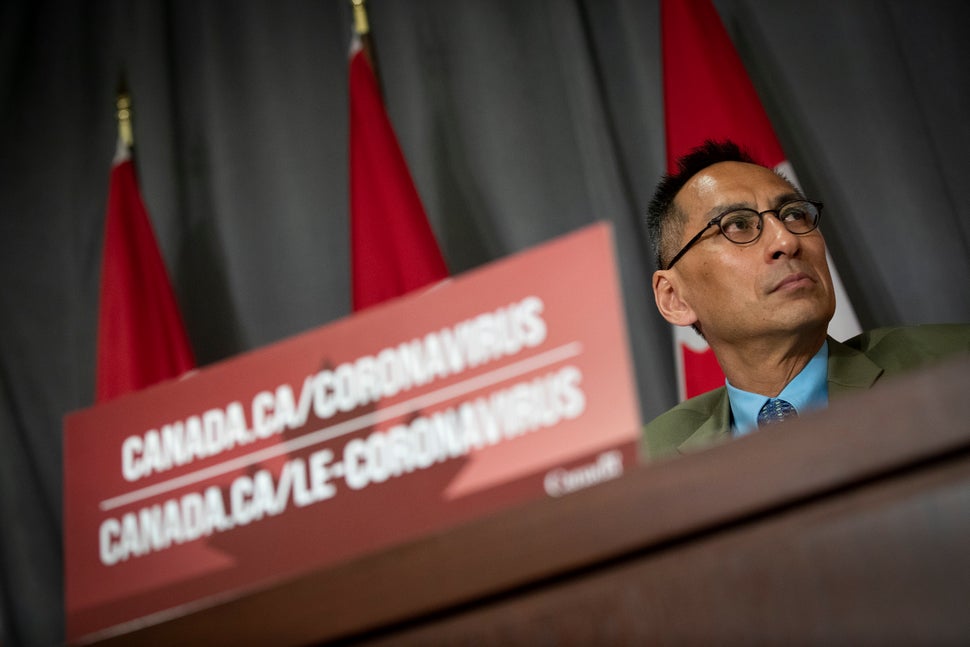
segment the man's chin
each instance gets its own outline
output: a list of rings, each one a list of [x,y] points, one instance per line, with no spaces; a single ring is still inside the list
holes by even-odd
[[[780,335],[793,334],[811,336],[824,335],[832,316],[828,309],[820,307],[780,307],[769,313],[768,327],[771,333]]]

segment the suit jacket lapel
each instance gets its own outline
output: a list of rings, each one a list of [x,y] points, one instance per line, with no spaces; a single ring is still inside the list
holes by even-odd
[[[726,440],[730,438],[730,407],[727,389],[722,389],[722,393],[711,409],[711,415],[690,435],[684,441],[678,445],[678,451],[682,453],[702,448],[720,440]]]
[[[836,398],[867,390],[873,385],[883,372],[883,369],[870,360],[865,354],[829,337],[829,361],[827,373],[829,397]]]

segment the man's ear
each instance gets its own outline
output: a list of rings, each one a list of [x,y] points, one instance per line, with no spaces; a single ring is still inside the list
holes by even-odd
[[[671,270],[657,270],[653,276],[653,288],[656,304],[662,316],[671,324],[681,326],[690,326],[697,322],[697,317],[694,311],[682,297],[678,279]]]

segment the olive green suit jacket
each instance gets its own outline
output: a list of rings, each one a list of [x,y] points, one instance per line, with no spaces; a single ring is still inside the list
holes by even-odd
[[[880,380],[931,364],[951,356],[970,355],[970,325],[954,324],[939,324],[875,329],[840,343],[829,337],[829,353],[827,375],[829,399],[836,399],[869,389]],[[731,438],[731,411],[726,387],[722,387],[683,402],[645,425],[643,438],[647,456],[651,459],[693,451]]]

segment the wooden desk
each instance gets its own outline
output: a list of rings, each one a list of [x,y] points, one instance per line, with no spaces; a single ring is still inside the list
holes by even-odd
[[[511,509],[442,534],[432,536],[121,636],[103,644],[310,644],[336,641],[347,644],[389,645],[796,644],[968,644],[970,640],[970,428],[965,407],[970,400],[970,361],[960,361],[893,382],[853,399],[840,401],[824,412],[692,455],[639,467],[619,479],[560,499]]]

